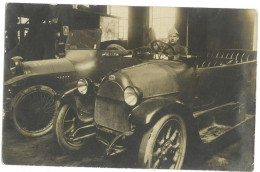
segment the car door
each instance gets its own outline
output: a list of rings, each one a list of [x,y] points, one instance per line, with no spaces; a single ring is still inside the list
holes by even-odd
[[[256,61],[252,60],[243,62],[241,55],[241,59],[223,59],[219,58],[211,59],[209,63],[204,63],[200,66],[196,68],[195,75],[197,78],[197,84],[194,105],[194,107],[199,108],[207,107],[217,105],[224,104],[230,102],[238,102],[248,97],[247,95],[250,94],[251,99],[254,99],[255,89],[255,81]],[[221,63],[214,62],[216,59],[221,61]],[[209,65],[213,63],[215,65]]]
[[[252,61],[248,62],[242,62],[233,64],[229,64],[222,67],[221,73],[222,77],[220,81],[219,80],[219,84],[225,86],[220,90],[219,91],[220,95],[219,93],[218,99],[222,101],[223,102],[231,101],[238,102],[244,102],[249,101],[245,99],[255,99],[256,81],[256,61]]]
[[[197,110],[203,108],[209,107],[216,103],[216,97],[220,89],[219,88],[220,86],[218,80],[219,82],[220,76],[218,75],[219,71],[220,70],[210,67],[197,67],[195,71],[196,83],[194,98],[194,105],[193,103],[194,110]]]

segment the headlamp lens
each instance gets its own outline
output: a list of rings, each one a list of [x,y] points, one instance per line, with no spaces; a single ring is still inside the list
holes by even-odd
[[[131,87],[127,87],[124,92],[124,99],[127,104],[131,106],[132,106],[136,105],[138,100],[138,96],[134,88]]]
[[[83,79],[80,79],[77,84],[77,88],[80,94],[86,94],[88,90],[88,84],[87,80]]]

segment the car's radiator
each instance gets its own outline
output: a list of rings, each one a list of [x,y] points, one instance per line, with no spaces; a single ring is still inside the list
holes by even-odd
[[[128,120],[128,118],[130,110],[128,106],[123,102],[106,98],[98,97],[97,97],[95,105],[95,115],[94,119],[97,124],[101,126],[105,127],[108,129],[110,129],[121,132],[129,131],[130,129],[130,124]]]

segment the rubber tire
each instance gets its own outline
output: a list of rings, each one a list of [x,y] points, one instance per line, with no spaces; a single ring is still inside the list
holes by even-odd
[[[179,165],[176,169],[181,169],[185,156],[186,149],[187,143],[187,135],[186,126],[184,121],[182,117],[176,114],[168,114],[159,119],[149,130],[145,132],[141,140],[141,143],[139,148],[138,157],[138,166],[141,168],[153,168],[149,166],[149,161],[151,161],[150,156],[152,154],[153,150],[154,143],[155,143],[158,136],[161,130],[168,121],[172,119],[178,120],[182,129],[184,146],[182,154],[182,159]]]
[[[76,151],[81,149],[85,143],[83,142],[80,144],[69,144],[64,137],[63,132],[63,121],[66,116],[66,115],[70,108],[70,106],[66,104],[64,104],[55,112],[54,125],[54,135],[58,143],[58,144],[63,151],[67,152],[71,152]]]
[[[17,121],[16,115],[15,114],[15,110],[18,105],[19,105],[20,101],[24,99],[24,96],[31,95],[29,94],[38,90],[41,90],[47,93],[53,97],[56,93],[53,89],[47,86],[41,85],[35,85],[37,86],[32,86],[18,92],[12,100],[11,105],[11,115],[15,126],[18,131],[23,135],[27,137],[38,137],[46,134],[52,130],[53,126],[54,114],[52,119],[48,124],[48,125],[40,130],[34,131],[29,131],[22,128]],[[57,103],[55,106],[57,107]]]
[[[107,46],[106,49],[107,50],[116,50],[125,51],[126,49],[122,46],[118,44],[111,44]]]

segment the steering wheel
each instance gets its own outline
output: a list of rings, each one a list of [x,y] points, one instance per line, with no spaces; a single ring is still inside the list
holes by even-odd
[[[151,47],[152,51],[156,52],[154,53],[169,55],[175,55],[177,54],[174,49],[171,45],[160,40],[155,40],[151,42]]]

